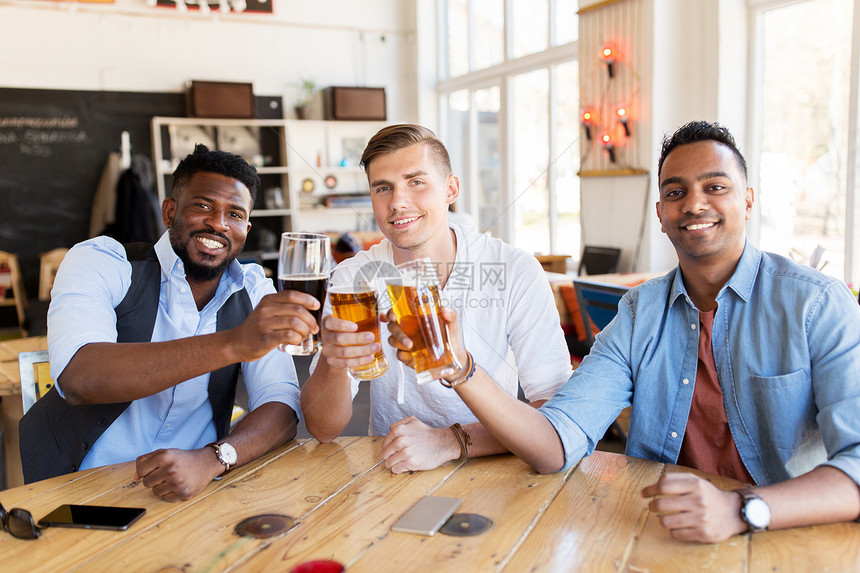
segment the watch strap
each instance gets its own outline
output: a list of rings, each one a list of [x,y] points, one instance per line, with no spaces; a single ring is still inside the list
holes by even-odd
[[[742,499],[742,503],[740,513],[742,519],[749,527],[750,532],[754,533],[759,532],[766,531],[768,527],[769,522],[763,526],[758,526],[751,522],[746,512],[747,506],[748,503],[753,500],[759,500],[766,505],[766,503],[760,495],[748,488],[740,488],[733,491],[741,495]]]

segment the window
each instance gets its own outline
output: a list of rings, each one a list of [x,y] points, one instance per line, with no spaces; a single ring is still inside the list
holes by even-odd
[[[757,112],[760,128],[757,198],[760,210],[759,245],[766,250],[789,256],[802,263],[807,263],[818,245],[825,249],[819,267],[824,263],[823,272],[847,280],[846,255],[860,240],[856,228],[850,237],[846,232],[847,177],[848,153],[850,100],[857,97],[857,87],[850,85],[853,2],[849,0],[805,0],[791,3],[762,2],[756,15],[759,23],[757,38],[761,60],[760,108]]]
[[[443,42],[447,49],[438,89],[443,120],[441,137],[451,152],[453,169],[461,178],[461,199],[457,205],[472,214],[479,229],[501,238],[529,252],[571,254],[577,259],[580,249],[579,204],[579,112],[577,48],[577,0],[446,0],[441,7]]]

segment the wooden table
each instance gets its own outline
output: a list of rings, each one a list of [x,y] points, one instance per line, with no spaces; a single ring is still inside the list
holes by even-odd
[[[381,437],[343,437],[327,445],[312,440],[294,441],[213,483],[194,499],[179,503],[160,502],[148,489],[132,481],[133,467],[128,463],[80,472],[1,492],[0,499],[6,508],[19,507],[30,510],[37,519],[61,503],[82,503],[146,507],[148,513],[126,532],[48,528],[39,540],[18,540],[5,533],[0,538],[0,559],[4,571],[29,571],[37,567],[49,571],[286,571],[307,560],[334,559],[345,565],[350,573],[401,571],[510,571],[740,571],[856,571],[860,562],[860,524],[850,523],[738,536],[720,544],[702,545],[672,540],[638,493],[665,471],[677,471],[677,467],[604,452],[595,453],[568,472],[541,477],[512,455],[496,456],[443,465],[435,470],[394,476],[380,463]],[[459,512],[480,514],[493,520],[494,528],[475,537],[423,536],[389,531],[392,523],[421,497],[428,494],[463,498]],[[239,536],[233,531],[239,521],[261,514],[283,514],[297,519],[294,528],[266,540]],[[721,487],[732,487],[738,482],[711,476]]]
[[[7,487],[15,487],[24,484],[19,449],[18,423],[23,415],[23,406],[21,397],[20,376],[18,364],[18,356],[20,352],[43,350],[47,350],[47,340],[45,336],[32,337],[6,340],[0,343],[0,406],[2,406],[2,423],[4,430],[4,438]]]

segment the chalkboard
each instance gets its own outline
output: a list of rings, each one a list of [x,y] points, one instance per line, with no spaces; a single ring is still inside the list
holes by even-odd
[[[120,149],[122,131],[129,131],[133,153],[142,153],[151,158],[151,117],[156,116],[183,117],[185,96],[181,93],[153,93],[22,89],[0,88],[0,206],[3,218],[0,227],[0,250],[17,253],[28,296],[34,298],[37,291],[39,254],[57,247],[69,247],[87,238],[93,197],[109,153]],[[263,117],[272,117],[270,103],[275,98],[257,97],[257,108]]]

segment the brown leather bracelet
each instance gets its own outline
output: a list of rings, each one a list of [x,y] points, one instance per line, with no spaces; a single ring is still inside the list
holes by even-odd
[[[458,462],[468,458],[468,446],[472,445],[470,436],[462,426],[460,423],[455,423],[449,427],[454,434],[457,441],[460,447],[461,453],[460,457],[456,461]]]

